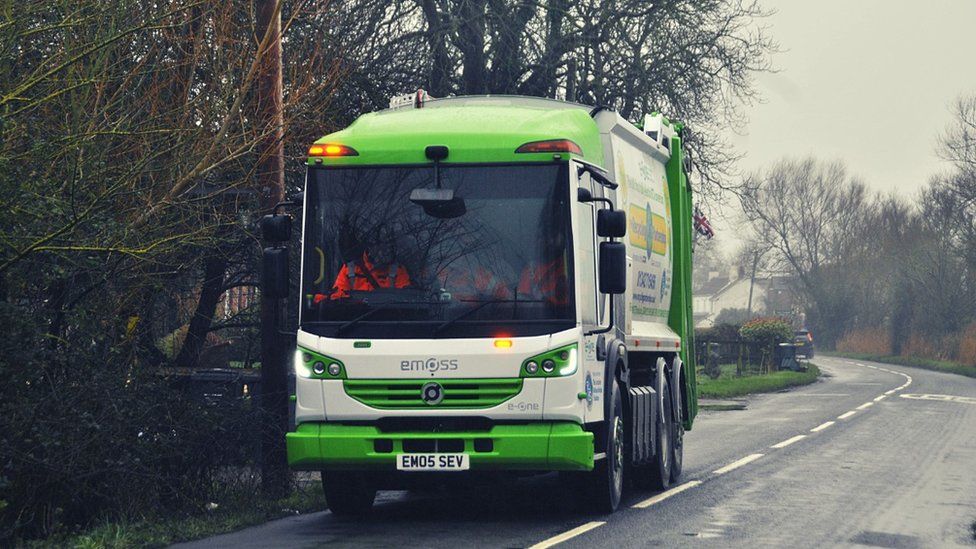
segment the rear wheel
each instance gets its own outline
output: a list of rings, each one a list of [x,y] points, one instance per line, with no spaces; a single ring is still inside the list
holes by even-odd
[[[376,488],[367,473],[359,471],[322,471],[322,483],[327,505],[333,514],[343,516],[353,516],[367,514],[372,508],[376,494]]]
[[[611,397],[610,416],[606,419],[607,427],[606,444],[604,450],[606,457],[598,462],[589,476],[589,481],[596,510],[605,513],[613,513],[619,505],[623,491],[624,461],[624,434],[622,402],[619,384],[615,379],[611,389]]]

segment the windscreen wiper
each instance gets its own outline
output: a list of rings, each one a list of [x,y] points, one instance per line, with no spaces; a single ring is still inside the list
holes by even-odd
[[[434,331],[435,336],[458,321],[473,314],[474,313],[489,305],[504,303],[519,303],[542,302],[542,300],[503,299],[501,300],[466,300],[464,301],[479,303],[474,307],[467,310],[437,326]]]

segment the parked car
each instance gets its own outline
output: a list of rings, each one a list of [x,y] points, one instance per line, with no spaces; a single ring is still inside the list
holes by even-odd
[[[812,334],[809,330],[805,329],[795,331],[794,343],[797,347],[796,354],[805,358],[810,359],[814,357],[814,342]]]

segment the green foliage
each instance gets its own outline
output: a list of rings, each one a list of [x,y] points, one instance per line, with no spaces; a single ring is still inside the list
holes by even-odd
[[[233,401],[218,406],[191,399],[155,371],[134,366],[124,360],[121,351],[105,344],[104,338],[95,338],[88,347],[74,347],[71,353],[63,353],[37,330],[32,319],[25,318],[15,307],[0,302],[0,323],[7,328],[7,337],[0,338],[0,428],[0,475],[7,480],[0,485],[0,499],[7,503],[0,511],[0,541],[15,535],[30,537],[74,529],[100,516],[131,516],[150,511],[161,514],[198,509],[202,503],[218,497],[229,486],[217,480],[222,466],[247,466],[253,429],[262,422],[248,401]]]
[[[709,341],[736,341],[740,338],[739,331],[742,324],[724,323],[717,323],[711,327],[696,329],[695,339],[700,342]]]
[[[763,375],[735,376],[736,368],[734,364],[721,366],[722,374],[718,379],[710,379],[700,375],[698,386],[700,396],[704,398],[731,398],[756,393],[773,392],[796,386],[806,385],[815,382],[821,373],[814,364],[807,364],[807,370],[803,372],[781,371]]]
[[[779,343],[792,341],[793,337],[793,330],[790,324],[787,320],[776,317],[770,317],[755,319],[744,324],[739,331],[739,335],[746,340],[760,343],[770,349]]]
[[[33,548],[66,547],[101,549],[120,549],[132,547],[165,547],[174,543],[198,539],[236,530],[286,516],[322,510],[326,504],[318,483],[313,483],[282,500],[265,500],[254,491],[247,493],[241,491],[221,500],[216,509],[189,516],[115,522],[108,522],[81,534],[55,536],[47,540],[33,542],[27,545]]]

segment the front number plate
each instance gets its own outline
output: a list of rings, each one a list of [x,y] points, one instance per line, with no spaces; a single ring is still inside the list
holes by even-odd
[[[397,454],[397,470],[408,471],[464,471],[469,469],[469,456],[466,454]]]

